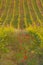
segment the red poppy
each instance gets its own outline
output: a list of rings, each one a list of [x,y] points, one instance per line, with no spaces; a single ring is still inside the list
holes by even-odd
[[[24,60],[28,59],[27,58],[26,54],[24,57]]]

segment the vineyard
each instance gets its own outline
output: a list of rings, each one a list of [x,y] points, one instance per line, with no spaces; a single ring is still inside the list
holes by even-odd
[[[43,0],[0,0],[0,65],[43,65]]]

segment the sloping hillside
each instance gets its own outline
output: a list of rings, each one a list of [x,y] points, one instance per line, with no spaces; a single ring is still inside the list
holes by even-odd
[[[43,65],[43,0],[0,0],[0,65]]]

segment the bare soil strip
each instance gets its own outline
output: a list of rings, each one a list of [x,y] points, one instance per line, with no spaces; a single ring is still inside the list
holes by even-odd
[[[21,29],[25,28],[25,24],[24,17],[24,11],[23,4],[23,0],[19,0],[20,2],[19,1],[20,5],[20,21],[19,26],[20,24],[20,29]]]

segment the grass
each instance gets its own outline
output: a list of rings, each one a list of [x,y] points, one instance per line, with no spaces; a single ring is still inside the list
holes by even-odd
[[[31,64],[34,65],[34,64],[37,64],[38,65],[37,62],[39,62],[39,59],[36,59],[41,57],[39,55],[41,55],[42,56],[43,52],[42,52],[42,48],[40,47],[41,41],[39,35],[31,31],[25,32],[25,33],[20,32],[19,34],[17,32],[16,33],[9,28],[9,30],[6,29],[5,28],[0,28],[0,51],[2,54],[0,54],[0,57],[3,59],[3,57],[1,57],[4,54],[6,55],[5,58],[6,58],[6,61],[8,63],[7,61],[8,61],[8,58],[9,58],[12,64],[12,62],[15,63],[15,60],[16,62],[21,64],[23,63],[24,64],[26,62],[26,64],[28,65],[28,64]],[[13,52],[13,55],[12,56],[11,55],[7,57],[7,54],[10,54],[10,52]],[[24,57],[26,54],[27,58],[25,60]],[[32,57],[31,57],[31,54],[33,54]],[[13,58],[14,57],[14,59]],[[31,59],[31,58],[33,58]],[[41,59],[43,59],[41,58]],[[16,59],[14,60],[14,59]],[[39,56],[39,57],[38,57]],[[1,60],[1,59],[0,59]],[[24,60],[23,60],[24,59]],[[23,62],[22,61],[23,61]],[[2,62],[3,63],[3,62]],[[13,65],[13,64],[12,65]]]

